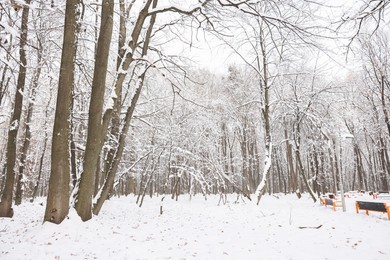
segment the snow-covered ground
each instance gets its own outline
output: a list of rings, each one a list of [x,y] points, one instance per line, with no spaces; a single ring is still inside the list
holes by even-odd
[[[336,212],[312,201],[308,196],[298,199],[293,195],[275,197],[271,196],[263,197],[258,207],[252,202],[241,199],[236,203],[236,196],[231,195],[225,205],[218,205],[219,196],[209,196],[206,201],[203,196],[197,195],[191,199],[187,196],[180,196],[177,202],[166,197],[163,204],[164,213],[160,215],[161,197],[146,198],[142,207],[138,207],[133,196],[112,199],[105,204],[100,215],[85,223],[81,222],[75,212],[71,212],[69,218],[59,225],[48,223],[42,223],[45,199],[32,203],[25,203],[15,208],[15,215],[13,219],[0,218],[0,259],[130,259],[289,259],[352,259],[357,260],[390,259],[390,223],[386,214],[373,213],[368,216],[362,212],[356,214],[354,206],[355,198],[347,198],[347,213],[338,208]]]

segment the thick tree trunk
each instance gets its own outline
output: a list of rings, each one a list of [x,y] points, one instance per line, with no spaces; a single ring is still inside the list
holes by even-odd
[[[116,95],[117,95],[117,99],[115,101],[112,114],[111,123],[110,133],[106,137],[109,144],[108,146],[109,148],[105,156],[103,171],[104,169],[103,179],[107,178],[110,170],[111,164],[115,156],[116,148],[119,139],[120,131],[120,125],[121,123],[120,116],[122,105],[122,94],[119,90]],[[130,4],[127,11],[126,9],[124,0],[120,0],[120,22],[119,27],[118,46],[117,67],[117,71],[119,70],[123,60],[125,54],[126,34],[126,22],[128,18],[128,14],[133,6],[134,0]],[[96,194],[93,195],[96,196],[98,190],[96,190]],[[112,190],[113,186],[109,188]]]
[[[131,103],[126,112],[124,125],[120,133],[117,148],[115,154],[111,159],[112,159],[105,181],[100,193],[98,193],[98,196],[93,208],[93,214],[98,215],[105,200],[107,199],[108,195],[112,189],[118,167],[124,150],[127,133],[130,126],[130,123],[133,117],[133,114],[142,90],[146,73],[148,67],[146,67],[142,74],[139,76],[136,87],[134,96],[131,101]],[[142,51],[141,56],[143,57],[147,55],[148,50],[151,36],[156,19],[156,14],[151,16],[151,17],[149,26],[145,36],[145,40]],[[157,0],[153,0],[153,7],[156,7],[157,3]]]
[[[143,7],[140,11],[137,20],[134,25],[133,30],[131,34],[130,40],[127,46],[122,48],[124,50],[120,54],[120,64],[117,64],[118,68],[117,75],[115,82],[114,89],[115,93],[114,104],[117,102],[117,98],[121,95],[123,83],[126,77],[130,65],[134,60],[133,54],[135,53],[138,44],[138,40],[141,34],[145,21],[148,16],[148,10],[153,1],[158,1],[156,0],[144,0]],[[112,108],[106,110],[103,117],[102,130],[102,134],[103,138],[105,138],[112,116],[114,109]],[[131,1],[129,9],[131,8],[134,1]]]
[[[20,60],[19,72],[17,82],[17,88],[15,94],[13,114],[11,119],[11,123],[8,134],[6,157],[7,169],[6,173],[5,186],[0,203],[0,217],[13,217],[12,200],[14,187],[15,173],[14,169],[17,155],[16,156],[17,136],[21,117],[23,101],[23,93],[25,85],[26,73],[26,68],[27,64],[25,48],[27,40],[28,27],[29,9],[30,0],[26,0],[26,5],[23,6],[19,52]]]
[[[110,192],[114,182],[116,173],[119,165],[120,160],[122,156],[125,145],[125,140],[130,124],[134,110],[141,92],[145,75],[144,73],[138,80],[138,85],[130,106],[127,111],[125,119],[125,123],[122,129],[118,143],[118,147],[116,151],[115,156],[112,162],[110,169],[106,178],[103,186],[97,196],[98,196],[93,208],[93,214],[98,215],[104,202],[107,198],[109,193]]]
[[[51,161],[51,171],[49,183],[49,188],[45,213],[44,220],[58,224],[62,222],[69,212],[69,203],[70,193],[69,195],[70,176],[71,172],[70,167],[70,146],[69,142],[70,128],[69,120],[71,115],[72,95],[74,80],[74,62],[77,46],[76,47],[77,22],[78,16],[77,9],[81,0],[67,0],[66,4],[64,33],[58,90],[52,142]]]
[[[101,18],[101,22],[96,55],[96,59],[95,63],[91,97],[89,109],[88,128],[88,133],[85,153],[84,156],[83,171],[80,178],[78,190],[75,201],[75,209],[83,221],[86,221],[92,218],[92,200],[94,192],[95,176],[99,154],[100,154],[104,138],[102,130],[102,120],[104,97],[106,82],[106,76],[108,64],[108,58],[112,35],[113,22],[114,0],[103,0],[102,5]]]

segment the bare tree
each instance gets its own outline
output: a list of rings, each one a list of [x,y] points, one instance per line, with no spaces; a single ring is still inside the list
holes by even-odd
[[[146,73],[149,66],[147,65],[137,80],[136,90],[130,105],[127,110],[125,118],[125,122],[123,128],[120,133],[117,147],[115,150],[115,156],[111,158],[110,165],[104,184],[98,197],[93,209],[93,213],[97,215],[99,212],[110,191],[112,189],[119,163],[121,159],[125,145],[125,141],[132,117],[144,84]],[[148,29],[146,33],[145,40],[142,50],[141,57],[145,57],[148,51],[151,38],[151,36],[156,19],[156,14],[151,15],[150,23]],[[156,8],[157,0],[154,0],[152,7]]]

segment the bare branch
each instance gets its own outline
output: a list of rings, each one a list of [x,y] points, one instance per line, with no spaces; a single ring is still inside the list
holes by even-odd
[[[169,12],[174,12],[187,15],[191,15],[202,9],[210,0],[207,0],[202,3],[200,3],[194,7],[189,9],[186,9],[178,7],[173,5],[165,7],[158,7],[154,8],[148,12],[148,15],[152,15],[160,13]]]

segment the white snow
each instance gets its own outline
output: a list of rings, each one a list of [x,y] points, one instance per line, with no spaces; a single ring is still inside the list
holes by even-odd
[[[261,181],[256,189],[255,196],[258,197],[263,188],[266,184],[266,182],[267,176],[271,166],[272,161],[270,156],[272,149],[272,143],[268,144],[270,145],[269,150],[265,159],[264,165],[265,165],[263,172]]]
[[[309,196],[305,194],[302,199],[297,199],[295,195],[264,196],[257,207],[254,202],[239,198],[236,205],[236,195],[229,195],[227,204],[218,206],[219,196],[208,196],[206,201],[202,195],[196,195],[191,199],[186,195],[179,196],[179,201],[172,200],[168,194],[165,198],[163,205],[163,214],[160,216],[161,196],[152,198],[146,197],[141,208],[136,205],[134,196],[113,198],[105,203],[100,215],[87,222],[82,222],[73,209],[63,224],[58,225],[42,222],[45,199],[40,197],[35,203],[26,202],[14,208],[15,214],[14,218],[0,218],[0,259],[157,259],[318,259],[390,259],[390,222],[384,213],[371,213],[368,217],[362,210],[358,215],[355,211],[354,202],[362,197],[347,198],[347,212],[342,212],[339,207],[335,213],[331,207],[322,206],[318,203],[314,204]]]
[[[12,27],[6,23],[2,21],[0,21],[0,25],[5,31],[7,33],[11,35],[13,36],[11,37],[17,38],[19,35],[20,34],[18,30],[13,27]],[[4,33],[4,31],[1,32]]]
[[[111,95],[107,102],[105,110],[114,109],[115,102],[117,98],[117,96],[114,88],[111,92]]]
[[[13,131],[18,129],[19,125],[19,121],[17,119],[13,121],[10,126],[10,130],[8,131]]]

